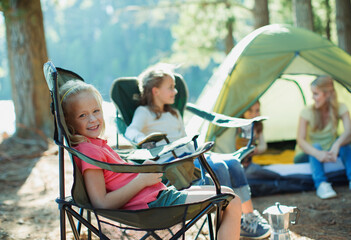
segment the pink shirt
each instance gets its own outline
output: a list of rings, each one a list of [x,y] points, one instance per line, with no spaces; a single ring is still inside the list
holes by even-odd
[[[121,159],[119,155],[115,152],[107,145],[107,141],[98,138],[94,139],[89,138],[89,142],[85,142],[81,143],[74,147],[75,149],[92,158],[103,162],[119,164],[131,164],[133,163],[128,163]],[[148,208],[147,203],[154,201],[157,197],[158,193],[162,190],[168,189],[163,183],[158,183],[147,187],[143,189],[139,192],[125,204],[122,208],[132,210],[143,209]],[[105,181],[106,191],[109,192],[116,190],[126,185],[138,175],[138,173],[117,173],[107,170],[103,169],[103,173]],[[90,169],[102,169],[98,167],[85,162],[75,156],[75,160],[80,171],[84,174],[85,170]]]

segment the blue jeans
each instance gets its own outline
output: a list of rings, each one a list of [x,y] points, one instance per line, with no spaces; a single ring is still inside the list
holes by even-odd
[[[312,177],[314,182],[315,188],[319,188],[318,187],[322,181],[327,181],[327,178],[324,171],[324,163],[323,163],[319,161],[314,157],[310,155],[308,155],[312,173]],[[349,181],[351,181],[351,145],[349,144],[348,144],[341,147],[340,148],[338,157],[339,156],[340,157],[344,165],[346,173],[346,175]],[[319,150],[323,150],[322,149],[320,144],[313,144],[313,147]]]
[[[209,154],[205,153],[206,159],[210,166],[214,171],[221,185],[229,187],[238,195],[243,203],[251,199],[251,193],[245,173],[243,168],[240,162],[233,158],[232,154],[227,154],[211,153]],[[196,167],[200,167],[200,164],[197,158],[194,162]]]
[[[208,163],[215,173],[221,186],[226,186],[232,189],[240,198],[242,203],[243,203],[251,199],[251,191],[243,168],[240,162],[233,158],[232,154],[207,153],[206,153],[205,152],[205,157]],[[201,165],[198,159],[195,159],[194,163],[196,167],[201,169]],[[191,154],[189,153],[184,153],[177,157],[181,157]],[[170,161],[175,158],[172,157],[166,161]]]

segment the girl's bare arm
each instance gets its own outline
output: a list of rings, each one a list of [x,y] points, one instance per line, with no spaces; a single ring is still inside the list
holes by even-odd
[[[309,143],[306,140],[307,133],[308,121],[301,117],[300,116],[299,120],[297,136],[297,143],[299,146],[306,154],[311,155],[317,158],[320,162],[324,162],[331,161],[326,151],[321,151],[315,148]]]
[[[346,144],[350,143],[351,137],[351,122],[348,110],[347,112],[342,115],[342,120],[344,128],[344,131],[339,137],[333,144],[330,151],[334,156],[336,158],[339,152],[340,147]]]
[[[261,132],[258,136],[258,143],[255,150],[255,154],[260,154],[264,153],[267,149],[267,144],[264,138],[263,132]]]
[[[141,190],[146,187],[153,185],[161,181],[162,173],[146,173],[140,174],[130,182],[126,185],[115,191],[107,193],[106,191],[105,182],[103,174],[103,170],[99,169],[89,169],[85,171],[83,176],[88,194],[93,206],[97,208],[116,209],[120,208],[124,205]]]

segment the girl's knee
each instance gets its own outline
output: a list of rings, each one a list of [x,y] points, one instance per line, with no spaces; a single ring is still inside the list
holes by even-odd
[[[239,196],[235,195],[235,196],[229,203],[227,207],[229,211],[234,212],[240,213],[240,215],[242,211],[241,207],[242,207],[241,201]]]

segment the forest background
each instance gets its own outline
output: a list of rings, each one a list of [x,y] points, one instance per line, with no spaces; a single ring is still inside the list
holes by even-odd
[[[100,1],[86,0],[0,0],[0,100],[13,100],[16,118],[16,131],[8,141],[15,138],[45,141],[52,136],[53,128],[49,106],[50,100],[42,70],[43,64],[50,59],[57,66],[76,72],[88,82],[94,84],[101,92],[105,100],[109,101],[110,86],[115,78],[125,76],[136,76],[145,68],[160,61],[180,64],[179,71],[184,77],[189,89],[189,102],[195,102],[212,73],[238,41],[255,29],[268,24],[277,23],[291,24],[311,30],[327,38],[349,53],[351,48],[351,7],[350,0],[193,0],[180,0],[176,1],[162,0],[145,1],[139,0]]]

